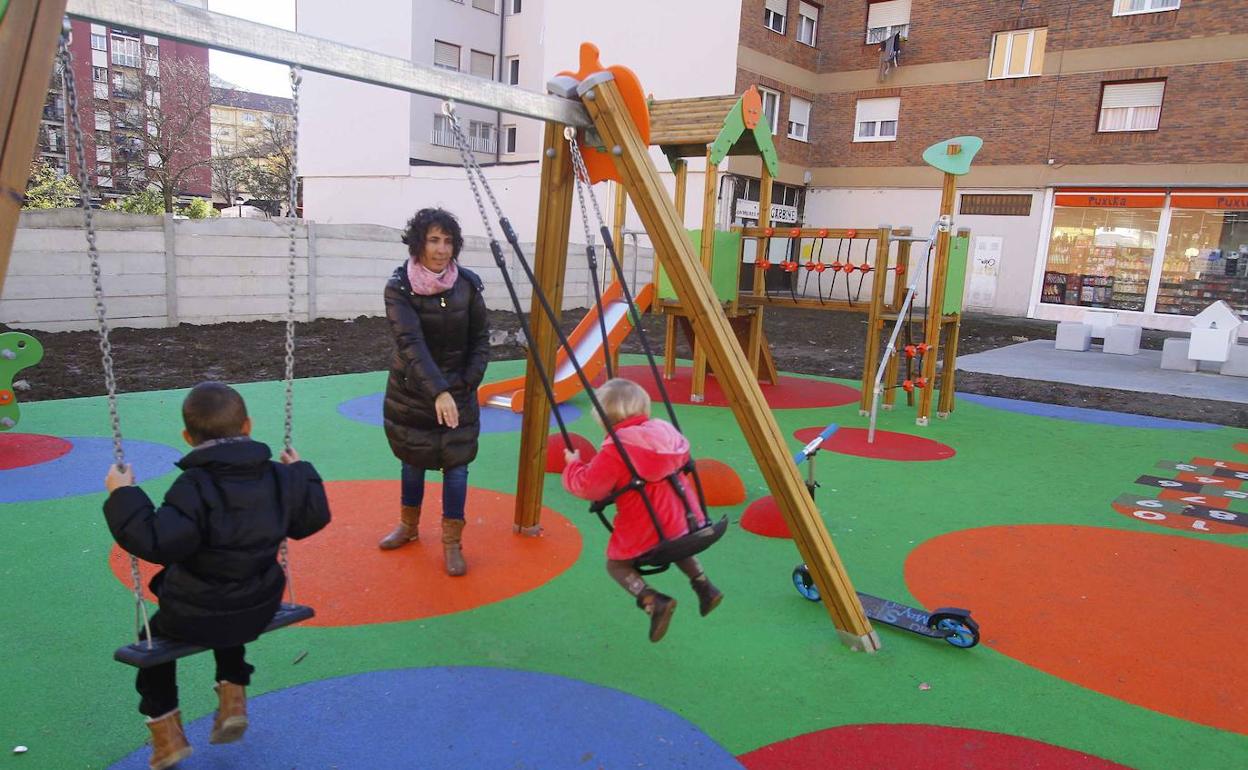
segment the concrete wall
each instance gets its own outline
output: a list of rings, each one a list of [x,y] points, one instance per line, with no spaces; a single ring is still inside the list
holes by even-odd
[[[177,220],[167,217],[98,212],[95,216],[105,304],[110,325],[121,327],[164,327],[180,323],[207,324],[235,321],[282,320],[287,316],[290,220]],[[94,329],[96,314],[82,214],[76,210],[22,212],[0,307],[0,322],[16,328],[54,331]],[[398,229],[368,224],[330,225],[301,221],[295,223],[295,312],[298,320],[382,315],[384,282],[407,255]],[[511,309],[511,301],[485,239],[469,236],[460,262],[480,274],[486,285],[485,298],[490,309]],[[588,307],[594,303],[582,243],[571,243],[565,280],[564,308]],[[653,252],[643,248],[638,255],[630,247],[623,256],[629,280],[648,282],[653,268]],[[507,267],[527,313],[532,292],[516,257],[508,251]],[[532,265],[533,243],[524,243],[525,256]]]

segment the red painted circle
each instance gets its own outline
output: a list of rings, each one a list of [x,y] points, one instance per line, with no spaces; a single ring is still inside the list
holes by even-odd
[[[419,541],[394,551],[381,551],[376,544],[398,521],[399,481],[326,481],[333,517],[329,528],[303,541],[290,541],[290,559],[297,600],[314,606],[318,615],[305,624],[316,626],[345,626],[404,621],[465,611],[536,589],[565,571],[577,560],[582,546],[579,532],[566,518],[547,508],[542,509],[543,536],[532,537],[513,534],[514,496],[470,487],[467,500],[468,523],[463,534],[463,550],[469,569],[466,576],[452,578],[445,574],[439,534],[441,485],[428,481]],[[128,555],[115,546],[109,560],[112,570],[124,586],[131,586]],[[143,563],[144,584],[159,568]]]
[[[547,473],[561,474],[566,464],[565,457],[566,446],[561,434],[556,433],[548,437],[546,451],[545,469]],[[579,451],[581,460],[588,463],[597,453],[596,447],[586,438],[576,433],[570,433],[572,448]]]
[[[1248,734],[1248,710],[1243,695],[1243,683],[1248,681],[1248,657],[1241,653],[1243,629],[1248,628],[1248,605],[1242,601],[1242,587],[1248,583],[1248,563],[1243,548],[1178,536],[1077,526],[1033,525],[989,527],[950,533],[925,542],[912,552],[904,568],[907,584],[921,606],[971,607],[983,633],[983,644],[1064,680],[1154,711],[1221,729]]]
[[[73,446],[70,441],[54,436],[31,434],[0,433],[0,471],[36,465],[52,461],[68,453]]]
[[[857,402],[860,394],[856,389],[830,382],[782,376],[777,384],[760,383],[760,388],[770,408],[829,408]],[[691,404],[690,397],[692,381],[692,369],[687,367],[678,367],[674,379],[663,381],[671,401],[678,404]],[[661,397],[649,366],[623,366],[617,376],[628,378],[643,386],[654,400],[660,403]],[[699,405],[712,406],[730,406],[729,401],[713,374],[708,373],[705,389],[705,400]]]
[[[1233,446],[1238,451],[1242,453],[1248,454],[1248,441],[1243,443],[1238,443]]]
[[[862,724],[832,728],[799,736],[765,746],[737,757],[748,770],[815,770],[834,766],[840,770],[876,770],[880,768],[958,768],[965,770],[996,770],[1000,768],[1030,768],[1034,770],[1115,770],[1125,766],[1079,752],[1026,738],[994,732],[926,724]]]
[[[877,430],[874,443],[867,443],[868,429],[842,427],[821,445],[822,449],[853,456],[900,461],[929,461],[949,459],[957,453],[952,447],[930,439],[908,434]],[[795,432],[794,437],[805,444],[816,438],[827,426],[804,428]]]
[[[776,538],[791,538],[791,532],[772,496],[765,496],[755,501],[748,506],[741,519],[740,524],[743,529],[761,536]]]

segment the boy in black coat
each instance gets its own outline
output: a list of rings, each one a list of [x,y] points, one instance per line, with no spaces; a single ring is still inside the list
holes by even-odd
[[[159,509],[133,481],[132,469],[111,466],[105,484],[110,494],[103,508],[110,531],[120,547],[144,560],[166,566],[150,582],[161,609],[150,619],[152,633],[213,649],[219,702],[210,742],[225,743],[240,739],[247,726],[245,691],[254,668],[246,662],[244,645],[260,635],[276,613],[284,591],[285,577],[276,557],[283,539],[308,537],[330,523],[330,512],[321,479],[311,464],[300,460],[293,448],[282,452],[279,464],[272,461],[270,447],[250,439],[251,424],[242,396],[223,383],[207,382],[194,387],[183,402],[184,438],[194,449],[176,464],[184,471],[173,483]],[[152,769],[168,768],[192,753],[181,726],[174,661],[138,671],[136,685],[152,736]]]

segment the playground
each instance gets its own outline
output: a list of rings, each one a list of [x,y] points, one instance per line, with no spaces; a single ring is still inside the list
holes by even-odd
[[[905,405],[880,415],[879,430],[917,436],[908,460],[865,457],[835,442],[817,456],[818,508],[857,589],[921,607],[956,606],[972,609],[983,639],[970,650],[876,624],[883,648],[870,656],[843,648],[823,610],[800,596],[789,579],[798,557],[789,539],[761,536],[738,526],[747,507],[768,492],[739,431],[722,405],[676,405],[697,457],[719,460],[738,473],[748,499],[716,510],[734,525],[703,561],[728,596],[720,610],[702,619],[679,576],[657,576],[682,603],[661,645],[646,642],[644,618],[601,570],[606,531],[547,474],[540,539],[511,533],[519,423],[501,410],[484,419],[481,457],[472,465],[465,548],[474,570],[451,584],[430,544],[386,554],[374,545],[393,517],[398,472],[378,425],[383,372],[302,379],[296,383],[295,442],[327,479],[335,520],[325,532],[291,549],[296,596],[318,610],[313,621],[267,635],[253,646],[252,729],[242,744],[212,748],[205,740],[215,702],[205,655],[183,661],[183,708],[196,754],[181,766],[499,767],[824,767],[833,755],[841,767],[1233,767],[1247,752],[1248,716],[1241,693],[1248,676],[1235,642],[1248,619],[1234,593],[1246,578],[1239,524],[1185,515],[1178,499],[1210,480],[1229,496],[1211,501],[1242,518],[1248,511],[1233,470],[1248,470],[1248,430],[1138,417],[1130,424],[1105,424],[1093,410],[1068,409],[1049,416],[959,399],[955,417],[919,430]],[[133,611],[125,565],[100,516],[102,472],[111,458],[103,397],[24,403],[19,431],[0,434],[0,532],[8,546],[6,597],[23,621],[5,625],[5,741],[30,748],[18,761],[40,767],[142,767],[147,760],[128,669],[110,658],[131,633]],[[129,452],[145,488],[157,496],[169,485],[180,450],[172,420],[183,391],[158,390],[121,396]],[[785,374],[779,387],[763,386],[793,452],[830,421],[859,430],[856,383]],[[281,383],[242,384],[262,441],[281,442]],[[599,441],[583,393],[561,407],[572,431]],[[490,381],[523,372],[515,360],[491,364]]]

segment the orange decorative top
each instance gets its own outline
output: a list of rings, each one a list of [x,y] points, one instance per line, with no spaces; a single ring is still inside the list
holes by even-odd
[[[579,70],[575,72],[564,71],[557,74],[570,76],[579,81],[583,81],[592,74],[606,70],[612,74],[625,104],[644,145],[649,145],[650,128],[647,101],[639,80],[630,69],[621,65],[604,66],[601,62],[599,49],[593,43],[583,42],[580,47],[579,58]],[[610,148],[590,147],[585,144],[583,132],[578,139],[591,182],[610,180],[621,181],[610,153]]]

